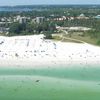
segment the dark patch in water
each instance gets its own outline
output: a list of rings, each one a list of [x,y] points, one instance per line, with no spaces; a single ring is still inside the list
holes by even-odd
[[[39,82],[41,80],[37,80],[34,82]]]

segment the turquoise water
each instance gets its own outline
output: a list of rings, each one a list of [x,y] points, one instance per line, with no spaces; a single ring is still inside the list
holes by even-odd
[[[86,67],[81,66],[77,66],[62,68],[56,68],[58,67],[52,68],[51,67],[40,69],[27,69],[9,68],[0,68],[0,100],[100,100],[100,69],[99,65],[97,66],[84,66]]]
[[[58,67],[51,68],[53,67],[43,68],[36,68],[38,69],[26,68],[28,69],[23,68],[19,69],[20,68],[0,68],[0,75],[28,75],[32,76],[36,75],[43,76],[54,77],[59,78],[63,78],[67,79],[65,78],[69,79],[67,78],[78,80],[88,80],[99,81],[100,79],[100,67],[98,66],[93,67],[95,66],[84,66],[86,67],[80,66],[72,66],[70,67],[60,67],[56,68]]]

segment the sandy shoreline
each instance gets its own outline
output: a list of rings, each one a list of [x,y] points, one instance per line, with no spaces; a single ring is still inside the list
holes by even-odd
[[[89,65],[87,64],[94,65],[99,65],[100,63],[100,47],[97,47],[89,44],[83,43],[85,44],[71,43],[60,42],[56,42],[49,40],[45,40],[43,35],[35,35],[31,36],[21,36],[9,37],[5,37],[1,36],[0,39],[0,66],[14,66],[21,67],[19,66],[30,67],[42,66],[53,65],[51,66],[58,65],[62,65],[81,64],[79,65],[84,64]]]

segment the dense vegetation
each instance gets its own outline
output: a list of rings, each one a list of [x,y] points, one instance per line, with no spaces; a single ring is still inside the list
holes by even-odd
[[[33,23],[27,22],[29,23],[14,23],[10,25],[9,36],[20,35],[30,35],[37,34],[41,34],[41,33],[46,35],[46,38],[52,38],[52,35],[50,34],[54,33],[55,29],[56,31],[55,25],[51,23],[52,24],[48,24],[48,22],[40,23],[42,24]]]
[[[41,23],[38,24],[31,21],[29,21],[26,23],[21,23],[15,22],[7,26],[6,24],[6,28],[7,27],[9,26],[10,30],[9,31],[9,36],[18,35],[24,35],[35,34],[39,34],[44,33],[49,39],[49,35],[51,39],[51,33],[57,32],[56,31],[56,25],[61,26],[68,27],[77,26],[81,26],[90,28],[93,30],[86,32],[84,32],[84,35],[87,36],[87,35],[91,37],[89,38],[93,38],[97,39],[97,44],[100,44],[100,19],[96,19],[95,16],[100,14],[100,9],[99,5],[51,5],[40,5],[36,6],[15,6],[15,8],[18,8],[23,9],[25,7],[34,10],[26,11],[10,11],[0,12],[0,18],[5,17],[9,17],[13,18],[13,17],[18,15],[23,16],[30,17],[32,19],[36,17],[41,16],[45,17],[45,22]],[[77,19],[76,16],[77,18],[80,14],[84,14],[89,19]],[[56,21],[58,20],[52,20],[55,18],[63,18],[61,17],[66,16],[66,20]],[[74,19],[68,19],[72,17],[74,17]],[[10,8],[9,6],[8,8]],[[47,20],[48,19],[50,20]]]

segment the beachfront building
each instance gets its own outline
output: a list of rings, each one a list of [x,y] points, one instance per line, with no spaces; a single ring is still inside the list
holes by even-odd
[[[45,21],[45,17],[36,17],[35,20],[35,22],[39,24],[39,23],[43,23]]]
[[[14,22],[25,23],[27,22],[27,20],[31,19],[28,17],[23,16],[23,17],[19,15],[15,17],[14,18]]]
[[[32,19],[32,22],[37,23],[39,24],[44,22],[45,21],[45,17],[36,17]]]

